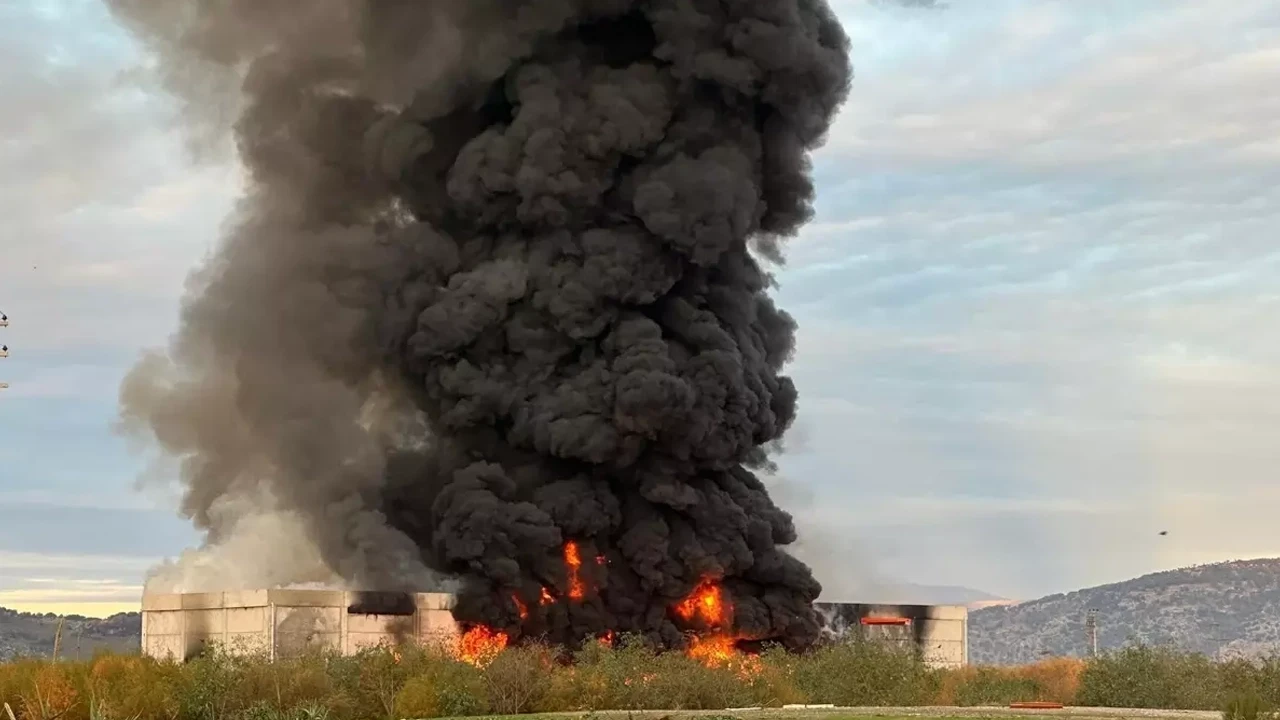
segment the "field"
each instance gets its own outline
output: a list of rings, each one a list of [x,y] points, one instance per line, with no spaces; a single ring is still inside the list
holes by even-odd
[[[634,642],[614,647],[594,644],[570,659],[541,647],[507,649],[477,664],[460,663],[447,653],[421,648],[373,649],[354,657],[317,655],[275,662],[214,652],[184,665],[158,662],[137,656],[105,654],[84,662],[31,659],[0,665],[0,700],[8,704],[17,720],[293,720],[357,720],[575,712],[604,717],[618,710],[629,718],[647,709],[743,720],[846,720],[869,717],[996,717],[1011,713],[1003,708],[1015,701],[1052,701],[1075,707],[1040,714],[1129,718],[1140,713],[1105,708],[1171,708],[1219,712],[1230,702],[1244,703],[1244,719],[1280,702],[1280,660],[1215,662],[1203,656],[1162,648],[1135,646],[1089,661],[1053,659],[1022,667],[930,670],[901,649],[870,643],[854,643],[824,648],[802,657],[773,652],[709,667],[678,653],[657,655]],[[792,704],[832,704],[839,710],[779,709]],[[643,713],[656,719],[674,717],[673,712]],[[1201,713],[1185,713],[1181,717],[1210,717]]]

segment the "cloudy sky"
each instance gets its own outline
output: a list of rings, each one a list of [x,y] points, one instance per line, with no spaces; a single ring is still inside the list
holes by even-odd
[[[1028,598],[1188,564],[1280,554],[1272,510],[1280,499],[1280,443],[1268,442],[1280,409],[1280,245],[1269,232],[1280,224],[1280,7],[1270,0],[1206,3],[1193,0],[949,0],[941,10],[904,7],[886,0],[836,0],[854,42],[855,91],[815,163],[821,197],[817,219],[790,246],[779,295],[802,323],[794,369],[803,404],[775,485],[806,536],[799,552],[816,565],[834,600],[863,598],[899,581],[969,586],[1007,597]],[[186,274],[208,251],[237,189],[234,166],[190,163],[168,106],[135,72],[140,52],[94,0],[0,1],[0,217],[0,309],[11,315],[0,379],[12,385],[0,397],[0,605],[104,611],[136,601],[142,573],[154,562],[198,542],[160,483],[138,484],[144,458],[112,429],[119,380],[142,349],[163,344],[173,329]]]

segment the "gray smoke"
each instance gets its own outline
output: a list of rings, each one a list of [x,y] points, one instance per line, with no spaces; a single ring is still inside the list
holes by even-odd
[[[114,11],[154,51],[164,84],[182,100],[193,138],[207,146],[230,128],[249,186],[222,245],[193,277],[171,348],[141,361],[121,388],[123,422],[181,461],[185,513],[220,547],[237,526],[227,498],[256,497],[301,522],[327,567],[351,585],[388,589],[424,587],[439,573],[461,580],[458,619],[572,644],[606,630],[643,632],[662,645],[678,646],[692,626],[669,609],[705,578],[722,582],[734,605],[733,630],[746,640],[777,639],[801,648],[819,634],[812,603],[821,589],[806,566],[784,551],[797,533],[754,474],[794,419],[797,393],[781,369],[793,351],[794,322],[765,294],[771,282],[748,248],[779,260],[780,243],[812,215],[808,152],[819,145],[850,84],[846,37],[824,0],[187,0],[108,0]],[[566,567],[564,546],[576,542],[585,561],[577,573]]]

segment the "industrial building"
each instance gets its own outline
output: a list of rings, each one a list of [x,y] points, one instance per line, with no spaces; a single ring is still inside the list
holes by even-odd
[[[967,638],[968,609],[962,605],[921,605],[820,602],[814,604],[823,622],[825,636],[829,639],[845,638],[854,635],[870,639],[896,642],[914,647],[921,655],[925,663],[933,667],[960,667],[968,664],[969,652]]]
[[[142,654],[158,658],[190,659],[209,643],[216,643],[231,652],[262,652],[273,658],[294,655],[307,648],[324,648],[351,655],[366,647],[407,640],[420,642],[447,641],[457,636],[457,627],[451,611],[453,596],[441,593],[394,593],[281,589],[212,593],[144,595],[142,605]]]
[[[211,642],[234,652],[261,652],[273,658],[294,655],[307,648],[320,647],[350,655],[366,647],[409,640],[421,643],[450,642],[459,635],[452,613],[452,594],[280,589],[213,593],[144,595],[142,606],[142,653],[155,658],[190,659]],[[929,665],[952,668],[968,664],[967,609],[962,606],[882,605],[842,603],[816,603],[828,639],[839,639],[854,634],[915,645]]]

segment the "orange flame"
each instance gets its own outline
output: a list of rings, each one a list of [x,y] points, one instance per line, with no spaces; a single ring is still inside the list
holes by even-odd
[[[509,638],[506,633],[493,630],[483,625],[472,627],[459,637],[456,656],[461,660],[477,666],[487,665],[499,653],[507,646]]]
[[[545,605],[551,604],[555,602],[555,598],[554,598],[546,587],[542,587],[541,590],[540,604]]]
[[[579,574],[582,563],[577,542],[569,541],[564,546],[564,560],[568,570],[569,582],[568,594],[571,599],[580,600],[585,596],[585,586],[581,579]]]
[[[526,605],[517,595],[513,594],[512,598],[517,608],[521,620],[527,619],[528,615],[528,609]]]
[[[736,643],[739,637],[723,630],[731,625],[733,609],[720,584],[711,578],[704,578],[688,595],[673,606],[674,613],[686,621],[699,620],[707,626],[721,630],[720,632],[692,636],[686,653],[692,658],[708,666],[724,666],[737,665],[740,675],[746,678],[759,672],[760,667],[758,658],[745,655],[737,649]]]
[[[686,652],[692,658],[709,667],[723,667],[735,671],[743,680],[748,680],[760,673],[763,667],[759,657],[741,652],[736,646],[737,637],[727,634],[717,634],[706,636],[693,636]]]
[[[692,620],[697,617],[709,625],[718,627],[727,624],[731,612],[731,608],[723,596],[722,588],[713,580],[707,579],[701,582],[692,592],[678,603],[674,609],[679,616],[687,621]]]
[[[733,638],[727,635],[712,635],[704,637],[693,636],[688,649],[689,656],[707,665],[727,664],[738,654]]]
[[[615,635],[613,631],[609,630],[602,634],[598,639],[602,644],[607,645],[612,645],[614,641]]]

